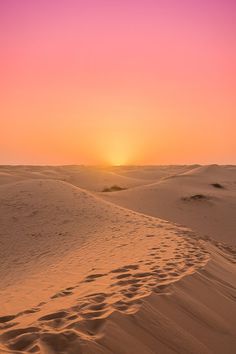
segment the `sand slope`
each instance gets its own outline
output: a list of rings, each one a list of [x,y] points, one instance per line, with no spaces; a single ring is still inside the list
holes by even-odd
[[[236,252],[231,246],[211,240],[205,240],[188,228],[125,208],[101,199],[100,193],[96,195],[57,178],[46,178],[44,169],[36,171],[44,178],[32,178],[22,177],[21,181],[6,183],[0,187],[0,299],[1,303],[0,322],[0,353],[41,353],[48,354],[65,353],[143,354],[170,353],[193,354],[210,353],[234,353],[236,349],[236,306],[236,281],[235,276]],[[126,191],[107,193],[117,203],[116,196],[151,188],[149,184],[144,187],[133,187]],[[160,183],[169,183],[174,177]],[[145,205],[145,199],[138,202]]]
[[[123,176],[116,173],[109,169],[98,167],[70,166],[0,166],[0,185],[22,180],[31,179],[51,179],[64,181],[85,189],[98,192],[103,190],[103,189],[112,185],[118,185],[124,188],[128,188],[144,184],[146,182],[141,179]]]
[[[189,171],[154,183],[124,191],[107,194],[100,194],[103,198],[133,210],[179,223],[191,228],[197,232],[202,236],[209,236],[220,241],[236,244],[236,237],[235,233],[236,227],[236,167],[210,166],[203,166]],[[224,188],[216,188],[211,184],[219,184]],[[191,198],[199,195],[204,197],[202,198]]]
[[[158,181],[164,178],[177,175],[191,170],[196,168],[196,166],[177,166],[171,165],[169,166],[119,166],[111,167],[110,170],[117,174],[128,177],[138,179],[142,179],[146,181],[146,183],[150,183],[150,181]]]

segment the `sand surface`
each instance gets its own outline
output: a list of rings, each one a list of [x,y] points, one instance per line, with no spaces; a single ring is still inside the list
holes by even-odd
[[[0,353],[37,353],[52,354],[56,353],[115,354],[209,354],[234,354],[236,350],[236,236],[236,166],[198,166],[175,166],[119,167],[107,168],[76,166],[0,166]],[[124,190],[104,192],[102,191],[115,185]]]

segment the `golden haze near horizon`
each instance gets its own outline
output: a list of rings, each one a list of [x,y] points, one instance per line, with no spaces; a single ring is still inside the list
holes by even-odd
[[[235,45],[235,23],[231,18],[235,10],[232,2],[200,2],[195,4],[171,0],[172,7],[161,1],[156,2],[130,1],[109,4],[105,1],[90,0],[84,4],[70,0],[67,4],[63,1],[43,1],[32,4],[27,0],[22,3],[13,0],[0,2],[0,38],[3,44],[0,69],[1,83],[0,87],[1,101],[0,109],[1,121],[0,164],[147,164],[236,163],[236,132],[235,69],[236,56]]]

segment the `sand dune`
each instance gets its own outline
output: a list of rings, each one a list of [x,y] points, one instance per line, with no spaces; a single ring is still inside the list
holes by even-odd
[[[21,180],[20,176],[19,178],[15,173],[10,173],[2,171],[1,173],[0,171],[0,185],[3,184],[5,184],[15,182]]]
[[[182,173],[189,171],[193,170],[192,169],[196,168],[196,166],[176,166],[171,166],[126,166],[120,166],[112,167],[111,170],[120,175],[130,177],[132,178],[143,179],[147,181],[157,181],[164,178]]]
[[[101,191],[105,188],[113,184],[118,185],[124,188],[128,188],[140,185],[146,183],[142,179],[127,177],[116,173],[107,169],[97,167],[69,166],[54,166],[50,167],[28,166],[19,166],[15,167],[7,166],[2,166],[0,169],[0,185],[10,183],[13,181],[31,179],[52,179],[65,181],[79,187],[92,191]]]
[[[235,245],[236,241],[235,233],[236,227],[236,167],[210,166],[204,166],[162,180],[158,182],[111,194],[100,195],[108,200],[133,210],[143,213],[179,223],[191,228],[202,236],[208,236],[223,242],[228,242]]]
[[[220,198],[220,192],[224,195],[226,206],[233,191],[234,178],[229,181],[226,171],[222,179],[214,179],[213,183],[224,183],[225,190],[208,185],[211,178],[206,182],[196,177],[200,170],[192,171],[193,179],[185,170],[181,175],[150,184],[150,179],[146,180],[147,184],[138,187],[132,182],[128,190],[109,193],[93,193],[101,187],[99,177],[102,169],[98,170],[98,184],[94,168],[94,189],[90,185],[92,180],[84,182],[93,192],[75,186],[72,182],[64,181],[66,175],[73,175],[76,182],[75,167],[64,167],[58,168],[50,167],[18,168],[15,173],[21,180],[13,181],[11,177],[0,186],[0,273],[1,281],[0,353],[78,353],[131,354],[182,353],[233,354],[236,349],[236,309],[235,305],[236,293],[235,267],[236,261],[236,250],[225,243],[204,239],[198,234],[183,226],[145,214],[145,208],[149,207],[148,201],[156,199],[152,188],[163,188],[162,193],[172,191],[183,183],[184,196],[191,195],[193,187],[202,191],[211,190],[215,198]],[[114,184],[119,172],[111,172],[110,183]],[[189,204],[188,208],[196,208],[192,204],[206,201],[180,201]],[[14,167],[4,172],[14,176]],[[134,211],[139,204],[142,213]],[[199,180],[197,184],[188,179]],[[129,198],[130,206],[124,204]],[[121,208],[117,203],[127,206]]]
[[[235,182],[235,178],[236,168],[235,166],[228,166],[212,165],[209,165],[205,166],[199,166],[189,170],[183,173],[183,175],[185,175],[194,176],[198,178],[202,178],[206,180],[218,179],[220,181],[228,183],[229,182]]]

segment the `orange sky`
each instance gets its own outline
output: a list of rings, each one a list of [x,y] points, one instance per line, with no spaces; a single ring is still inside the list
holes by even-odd
[[[1,130],[0,164],[149,164],[206,163],[236,163],[236,98],[236,38],[236,6],[234,1],[172,0],[168,1],[132,0],[110,2],[103,0],[89,0],[85,2],[72,0],[30,1],[2,0],[0,6],[0,41],[1,45],[0,70],[0,126]]]

